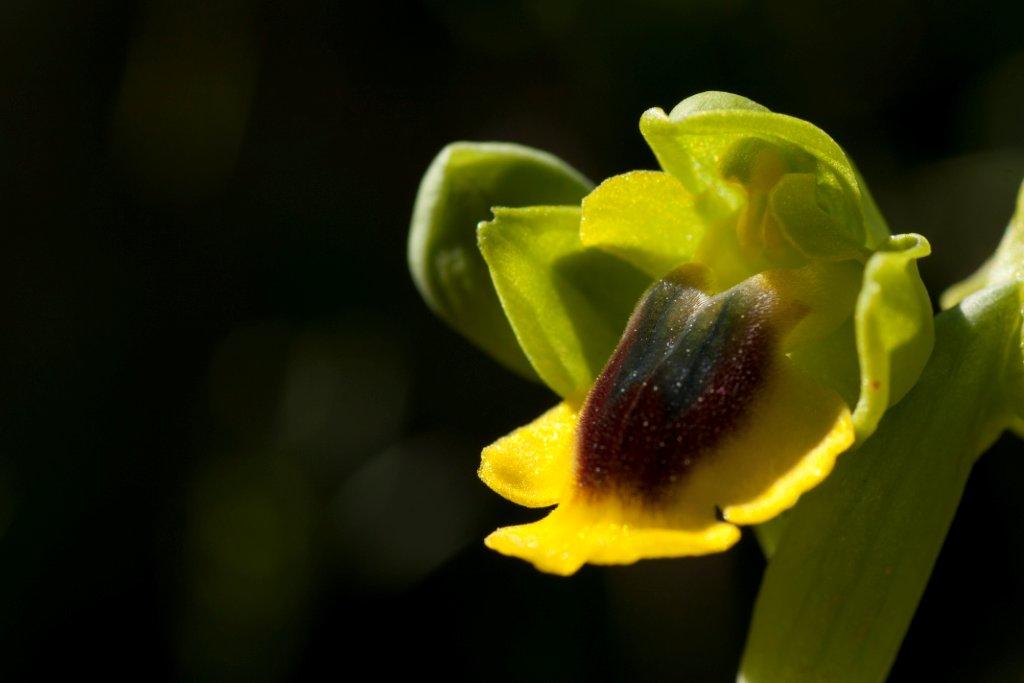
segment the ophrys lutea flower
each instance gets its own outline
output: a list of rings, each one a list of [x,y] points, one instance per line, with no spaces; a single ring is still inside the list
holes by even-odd
[[[410,260],[420,289],[435,309],[485,349],[522,372],[520,358],[564,400],[534,421],[484,449],[479,475],[492,488],[517,504],[556,508],[536,523],[500,529],[486,539],[490,548],[529,560],[542,570],[569,575],[585,563],[628,563],[643,558],[702,554],[726,549],[739,539],[739,526],[773,518],[828,475],[837,456],[873,430],[883,412],[913,384],[931,349],[931,310],[914,262],[929,251],[925,240],[913,235],[891,237],[859,175],[840,148],[824,133],[805,122],[769,111],[741,97],[706,92],[684,101],[668,115],[657,108],[644,114],[640,126],[664,171],[638,171],[611,178],[589,193],[581,177],[551,158],[518,147],[457,144],[441,154],[421,186],[410,244]],[[482,196],[493,208],[494,219],[480,224],[476,235],[486,272],[466,236],[468,217],[453,214]],[[526,206],[552,185],[523,178],[561,177],[559,206]],[[494,301],[509,323],[486,333],[482,321],[495,319]],[[509,330],[523,352],[519,357],[508,350]]]

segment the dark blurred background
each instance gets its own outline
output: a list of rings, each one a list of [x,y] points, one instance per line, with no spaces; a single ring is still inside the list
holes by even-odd
[[[354,677],[355,671],[500,679],[732,681],[764,561],[751,537],[726,555],[613,569],[587,568],[571,581],[550,577],[483,549],[481,537],[497,525],[538,516],[499,499],[474,478],[480,447],[551,405],[553,396],[505,372],[428,314],[407,276],[404,239],[419,178],[438,148],[455,139],[517,141],[554,152],[594,179],[655,164],[637,130],[640,113],[708,88],[734,91],[822,126],[855,157],[894,230],[927,234],[936,252],[922,268],[933,295],[972,270],[997,242],[1024,171],[1024,7],[1023,3],[853,2],[644,1],[605,7],[576,0],[386,3],[229,0],[9,0],[0,4],[0,209],[3,318],[0,441],[0,664],[9,678],[40,677],[67,667],[150,680],[294,680]],[[1020,442],[1005,437],[977,468],[893,675],[895,681],[1021,680],[1024,669],[1024,461]]]

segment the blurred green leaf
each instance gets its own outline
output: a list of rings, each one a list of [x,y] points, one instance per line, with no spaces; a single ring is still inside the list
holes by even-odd
[[[953,517],[973,462],[1010,422],[1001,388],[1011,372],[1019,372],[1022,319],[1020,284],[1014,283],[982,291],[936,319],[936,346],[918,384],[887,415],[875,435],[859,449],[841,458],[835,471],[822,486],[807,495],[788,517],[786,530],[763,579],[739,678],[748,683],[770,683],[819,681],[860,683],[884,680],[910,622]],[[1014,394],[1018,407],[1024,396]]]
[[[634,306],[649,282],[648,277],[627,263],[599,250],[585,248],[580,241],[580,210],[575,207],[531,207],[516,209],[495,208],[495,220],[480,224],[478,232],[480,249],[489,268],[500,299],[520,345],[541,378],[559,395],[579,405],[618,341]]]
[[[578,204],[592,187],[590,181],[554,156],[528,147],[513,144],[458,142],[446,146],[432,162],[421,183],[415,204],[408,243],[409,268],[418,289],[429,306],[450,325],[497,360],[525,377],[536,379],[536,375],[520,348],[499,303],[486,266],[477,250],[476,229],[478,222],[490,218],[490,209],[495,206],[523,206],[549,204]]]
[[[182,545],[183,610],[180,645],[186,677],[193,680],[222,680],[233,676],[246,680],[284,680],[302,641],[302,625],[308,618],[317,584],[316,560],[318,551],[315,494],[307,474],[290,458],[274,452],[242,451],[204,463],[189,487],[187,522]]]

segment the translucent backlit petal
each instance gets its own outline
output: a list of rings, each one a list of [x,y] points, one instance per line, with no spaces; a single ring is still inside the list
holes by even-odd
[[[558,503],[572,480],[574,434],[577,422],[577,411],[564,402],[552,408],[529,424],[514,431],[484,449],[478,475],[490,488],[512,502],[528,507],[545,507]]]

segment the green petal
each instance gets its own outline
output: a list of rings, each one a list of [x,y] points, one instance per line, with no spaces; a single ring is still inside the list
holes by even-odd
[[[744,181],[743,166],[754,158],[750,151],[766,144],[776,149],[782,162],[781,173],[810,174],[812,182],[799,178],[777,202],[785,208],[779,220],[795,220],[786,231],[798,248],[805,249],[820,257],[822,244],[835,243],[846,251],[852,246],[875,249],[888,237],[888,230],[856,169],[841,148],[824,132],[806,121],[772,112],[746,99],[724,93],[702,93],[682,101],[668,116],[659,108],[648,110],[641,119],[641,131],[664,169],[679,178],[694,195],[699,196],[708,216],[720,216],[737,210],[743,200],[733,181]],[[800,218],[822,212],[828,218],[814,217],[813,226],[830,232],[826,237],[804,228]],[[848,257],[829,252],[830,259]]]
[[[867,261],[854,318],[857,349],[860,366],[860,395],[853,417],[860,442],[873,432],[886,409],[900,400],[915,383],[926,363],[934,342],[934,333],[931,303],[918,273],[916,260],[930,254],[930,246],[924,238],[913,234],[895,236]]]
[[[459,142],[446,146],[432,162],[420,185],[413,214],[408,243],[408,262],[415,284],[428,305],[452,327],[506,366],[527,377],[536,378],[530,364],[520,349],[498,300],[486,266],[477,249],[476,228],[479,221],[489,219],[492,206],[525,206],[537,204],[577,204],[593,186],[587,179],[557,158],[537,150],[515,144]]]
[[[568,401],[579,405],[618,341],[633,308],[649,281],[645,275],[625,262],[599,250],[585,248],[579,238],[580,210],[574,207],[531,207],[516,209],[495,208],[493,221],[481,223],[478,231],[479,247],[489,268],[499,297],[520,345],[538,374],[550,388]]]
[[[861,244],[855,229],[850,229],[831,212],[824,210],[816,200],[818,190],[814,175],[809,173],[789,173],[781,178],[771,193],[770,204],[773,214],[782,230],[797,250],[810,259],[845,260],[867,257],[866,250]]]
[[[654,278],[659,278],[680,264],[689,261],[700,244],[704,234],[704,223],[693,205],[693,198],[676,178],[665,173],[649,171],[635,171],[607,179],[583,200],[580,234],[583,245],[597,247],[621,257],[645,271]]]
[[[739,679],[748,683],[801,683],[805,681],[856,683],[884,680],[908,627],[951,522],[974,460],[1009,422],[992,387],[1002,386],[1009,365],[1018,367],[1022,316],[1018,286],[991,287],[936,318],[934,351],[919,381],[903,401],[889,412],[874,436],[855,452],[840,459],[832,475],[790,512],[777,550],[769,563],[756,605]]]

